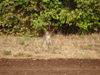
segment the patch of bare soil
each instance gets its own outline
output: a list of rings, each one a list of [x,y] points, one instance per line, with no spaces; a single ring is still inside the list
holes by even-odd
[[[96,34],[86,35],[83,36],[79,35],[67,35],[65,36],[60,34],[56,35],[55,35],[51,37],[52,43],[50,46],[45,48],[42,46],[43,42],[43,37],[36,37],[38,38],[32,37],[27,37],[11,36],[12,35],[7,36],[3,35],[4,36],[0,36],[0,58],[28,58],[26,57],[31,58],[69,58],[84,59],[84,58],[87,59],[100,59],[100,33]]]
[[[100,60],[98,59],[90,59],[92,60],[88,59],[46,59],[48,60],[42,59],[0,59],[0,75],[100,75]]]

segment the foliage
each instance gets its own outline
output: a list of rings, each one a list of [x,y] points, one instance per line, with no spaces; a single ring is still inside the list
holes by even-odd
[[[100,1],[98,0],[75,0],[76,3],[77,1],[77,9],[74,10],[78,13],[76,14],[78,14],[76,20],[76,25],[81,29],[87,31],[90,29],[97,31],[98,31],[98,30],[100,27]]]
[[[69,29],[70,31],[67,32],[76,31],[77,28],[79,32],[77,33],[85,33],[91,31],[91,32],[98,31],[98,30],[100,27],[100,1],[98,0],[0,0],[0,33],[5,33],[10,34],[14,33],[15,34],[32,34],[37,35],[37,32],[45,31],[49,30],[52,31],[52,29],[58,30],[59,28],[66,31],[67,30]],[[62,29],[63,28],[65,29]]]

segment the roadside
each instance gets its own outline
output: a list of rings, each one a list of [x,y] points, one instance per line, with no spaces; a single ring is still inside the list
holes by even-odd
[[[39,59],[36,60],[32,59],[0,59],[0,75],[100,75],[100,60],[98,59],[47,59],[49,60]]]

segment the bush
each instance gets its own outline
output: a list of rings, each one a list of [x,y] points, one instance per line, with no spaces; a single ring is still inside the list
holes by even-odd
[[[37,35],[38,32],[44,31],[44,32],[48,30],[52,31],[53,30],[57,31],[57,30],[65,32],[75,32],[82,33],[98,31],[100,27],[100,1],[98,0],[40,0],[42,1],[36,0],[0,0],[0,33],[5,33],[10,34],[14,33],[15,34],[32,34]]]

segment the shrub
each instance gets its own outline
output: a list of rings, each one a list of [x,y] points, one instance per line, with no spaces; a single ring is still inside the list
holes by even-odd
[[[39,32],[44,31],[44,32],[48,30],[52,31],[53,30],[57,31],[57,30],[70,32],[74,31],[80,33],[85,33],[91,31],[89,32],[99,31],[100,25],[100,1],[98,0],[40,0],[42,1],[36,0],[4,0],[0,0],[0,31],[1,35],[3,31],[3,33],[11,34],[13,33],[16,34],[31,34],[38,35]]]

